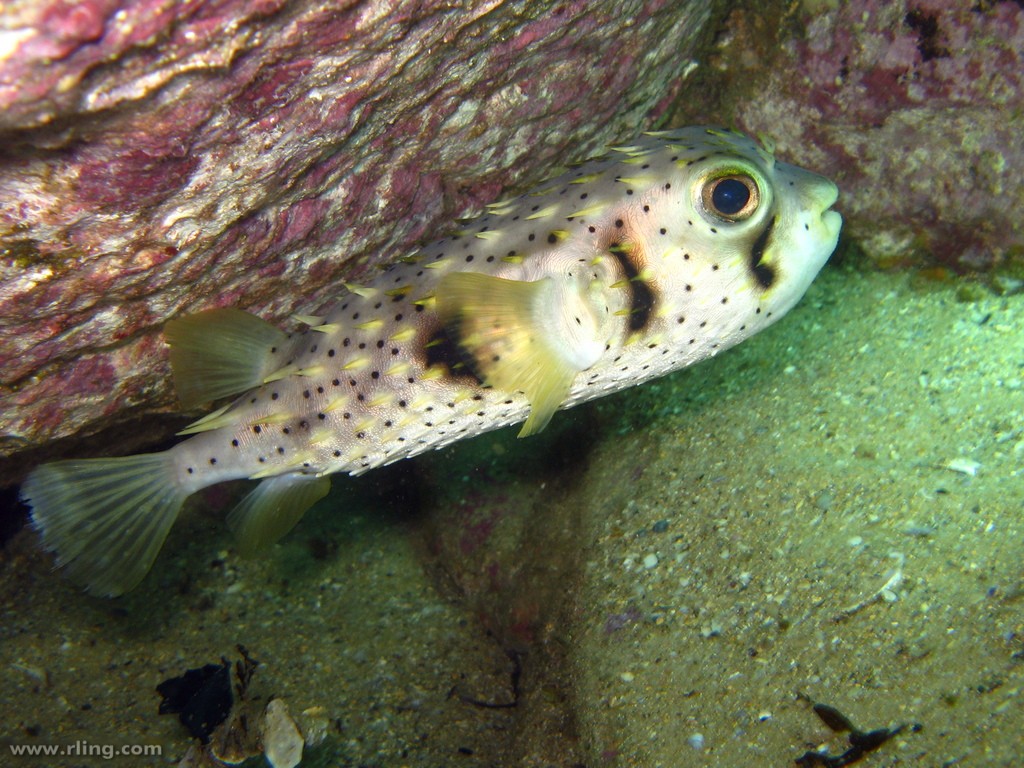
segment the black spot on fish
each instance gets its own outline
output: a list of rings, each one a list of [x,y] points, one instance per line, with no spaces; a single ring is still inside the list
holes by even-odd
[[[766,290],[772,286],[775,280],[775,269],[762,261],[764,253],[770,238],[775,222],[774,217],[761,233],[752,246],[750,256],[750,268],[760,287]]]
[[[610,245],[608,251],[619,263],[625,277],[628,282],[629,298],[629,304],[628,327],[631,332],[639,331],[646,327],[651,320],[656,301],[655,296],[649,284],[640,278],[640,266],[637,259],[637,253],[620,243]]]
[[[417,356],[423,366],[428,368],[436,365],[443,366],[448,377],[464,380],[468,383],[483,385],[483,379],[477,370],[476,363],[472,356],[461,345],[458,340],[462,335],[460,319],[456,318],[447,324],[438,327],[424,337],[423,343],[419,346],[420,352]]]

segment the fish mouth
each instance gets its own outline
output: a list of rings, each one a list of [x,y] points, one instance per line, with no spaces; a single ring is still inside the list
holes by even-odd
[[[843,222],[841,214],[831,208],[839,199],[839,189],[832,181],[822,179],[827,182],[820,188],[818,201],[821,208],[821,222],[830,238],[837,240]]]
[[[843,219],[840,213],[834,210],[828,209],[821,216],[822,222],[826,230],[832,238],[837,239],[842,226]]]
[[[823,210],[827,211],[837,202],[839,195],[839,189],[832,181],[822,179],[826,182],[821,191],[821,205]]]

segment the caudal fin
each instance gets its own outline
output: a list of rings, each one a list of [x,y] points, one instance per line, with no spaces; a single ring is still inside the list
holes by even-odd
[[[31,473],[21,489],[22,498],[32,507],[33,524],[41,533],[44,546],[57,554],[57,562],[73,580],[83,585],[90,593],[100,596],[117,596],[133,588],[149,570],[188,493],[180,488],[171,457],[165,452],[124,457],[60,461],[40,466]]]

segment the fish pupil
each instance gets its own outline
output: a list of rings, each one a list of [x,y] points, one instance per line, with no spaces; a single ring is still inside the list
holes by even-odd
[[[735,178],[726,178],[718,182],[715,186],[712,193],[712,202],[717,212],[724,215],[735,215],[744,209],[750,199],[750,191],[747,185]]]

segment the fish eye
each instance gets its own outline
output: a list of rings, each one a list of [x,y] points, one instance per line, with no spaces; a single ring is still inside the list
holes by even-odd
[[[712,178],[706,181],[702,189],[702,202],[705,211],[718,218],[733,222],[741,221],[748,218],[757,210],[760,200],[759,188],[753,178],[744,174],[734,174]]]

